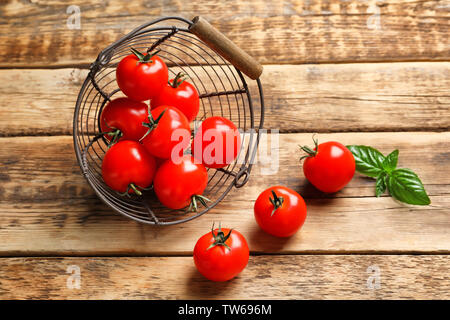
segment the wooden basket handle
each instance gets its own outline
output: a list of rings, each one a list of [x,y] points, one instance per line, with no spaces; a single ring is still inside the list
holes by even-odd
[[[189,30],[224,58],[250,78],[254,80],[258,79],[262,73],[263,69],[262,65],[260,64],[252,57],[239,47],[202,17],[197,16],[191,21],[194,23],[190,26]]]

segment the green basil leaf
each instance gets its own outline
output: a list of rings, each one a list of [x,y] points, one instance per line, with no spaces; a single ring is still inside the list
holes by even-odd
[[[396,169],[398,161],[399,150],[395,150],[392,152],[387,156],[385,158],[382,164],[384,170],[389,173]]]
[[[376,193],[376,197],[378,197],[386,191],[387,185],[386,187],[386,182],[387,174],[384,172],[383,172],[377,177],[375,189]]]
[[[351,151],[355,158],[356,170],[361,173],[370,177],[378,177],[384,169],[382,164],[385,159],[382,153],[372,147],[360,145],[350,145],[346,147]]]
[[[409,169],[397,169],[392,172],[388,177],[387,182],[387,187],[390,193],[394,198],[398,200],[409,204],[418,205],[427,205],[431,203],[431,202],[428,196],[420,179],[414,172]]]

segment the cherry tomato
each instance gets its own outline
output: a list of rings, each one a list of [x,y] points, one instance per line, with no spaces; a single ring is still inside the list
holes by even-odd
[[[115,142],[119,140],[131,140],[138,141],[146,133],[147,129],[141,124],[146,121],[148,117],[148,107],[145,103],[137,102],[125,97],[121,97],[113,100],[104,107],[100,116],[100,124],[102,132],[107,132],[109,133],[104,135],[107,140]]]
[[[172,209],[181,209],[189,205],[191,210],[197,211],[197,201],[206,206],[207,199],[202,196],[208,182],[208,174],[206,168],[202,165],[194,162],[194,158],[190,155],[185,155],[180,159],[180,163],[176,163],[172,160],[166,160],[158,169],[154,181],[154,189],[157,196],[161,203],[165,206]]]
[[[189,145],[190,135],[190,128],[189,123],[184,114],[175,107],[167,106],[161,106],[151,111],[151,116],[148,123],[149,133],[142,139],[142,143],[149,153],[158,158],[168,159],[172,157],[172,152],[176,153],[176,156],[181,157]],[[176,134],[183,134],[179,136]]]
[[[195,264],[199,272],[208,279],[214,281],[227,281],[238,275],[247,265],[249,258],[249,247],[244,237],[237,231],[219,227],[218,229],[213,230],[199,238],[194,248],[193,256]]]
[[[228,119],[222,117],[214,116],[204,120],[198,130],[191,144],[191,151],[195,158],[203,163],[206,167],[215,168],[222,168],[233,162],[236,158],[240,149],[241,144],[241,140],[239,132],[236,126]]]
[[[167,105],[174,106],[185,114],[189,122],[193,121],[197,115],[199,111],[199,95],[195,87],[190,83],[182,79],[183,75],[184,74],[178,73],[175,79],[171,79],[169,83],[165,86],[161,90],[160,94],[151,100],[151,108],[153,109],[159,106],[163,105]]]
[[[116,191],[123,193],[132,193],[141,194],[141,190],[150,186],[154,176],[156,167],[155,160],[145,149],[142,145],[137,142],[129,140],[123,140],[113,145],[106,153],[103,159],[102,166],[102,176],[106,184]]]
[[[167,162],[167,159],[164,159],[155,157],[156,165],[157,170],[166,160]]]
[[[316,146],[313,151],[308,147],[300,147],[309,155],[302,157],[306,159],[303,165],[303,169],[306,179],[318,189],[324,192],[331,193],[339,191],[349,183],[353,177],[355,172],[355,161],[353,155],[343,144],[334,141],[318,144],[317,140],[314,140]]]
[[[279,237],[289,237],[296,233],[302,226],[306,218],[307,209],[303,198],[295,191],[283,186],[274,186],[263,191],[258,197],[254,205],[254,212],[255,218],[258,224],[263,230],[272,235]]]
[[[168,81],[168,69],[163,60],[156,55],[145,53],[143,54],[133,49],[132,50],[133,54],[124,57],[119,63],[116,70],[116,79],[119,87],[123,93],[133,100],[142,101],[154,98],[166,84]]]

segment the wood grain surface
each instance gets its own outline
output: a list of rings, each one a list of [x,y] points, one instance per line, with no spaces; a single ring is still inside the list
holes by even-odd
[[[366,0],[281,0],[179,1],[115,0],[33,1],[4,0],[0,5],[0,299],[413,299],[450,299],[450,175],[450,41],[450,5],[448,0]],[[102,49],[134,28],[155,18],[171,15],[192,18],[199,14],[265,66],[262,78],[265,100],[265,128],[281,129],[279,140],[271,140],[271,145],[279,146],[279,163],[267,160],[262,149],[247,186],[233,191],[212,211],[197,219],[177,226],[157,228],[136,223],[114,212],[100,201],[83,177],[75,157],[71,135],[74,106],[89,65]],[[374,181],[357,174],[348,186],[336,194],[326,195],[317,191],[305,179],[298,159],[300,155],[298,145],[311,144],[311,134],[318,131],[320,142],[335,140],[347,144],[367,144],[387,153],[399,148],[399,166],[413,169],[421,178],[432,201],[430,206],[406,206],[386,195],[374,198]],[[235,279],[225,284],[206,281],[196,270],[191,256],[196,240],[220,220],[224,226],[237,228],[248,240],[251,251],[249,266]],[[308,217],[302,230],[290,239],[277,239],[262,232],[253,219],[253,202],[263,189],[276,184],[286,185],[304,195],[308,208]],[[68,288],[70,265],[81,270],[81,288]],[[81,9],[80,29],[69,28],[74,12],[67,9],[71,5]],[[380,287],[367,287],[371,278],[379,270]],[[204,91],[214,87],[206,78]],[[250,90],[255,93],[255,84],[251,81]]]
[[[86,255],[105,254],[138,255],[190,254],[197,238],[209,230],[214,221],[241,231],[248,239],[252,251],[261,253],[330,252],[448,252],[450,239],[448,214],[450,207],[449,191],[450,176],[442,173],[450,171],[450,161],[448,156],[450,132],[436,133],[346,133],[325,134],[318,136],[321,141],[336,140],[346,144],[365,144],[377,147],[386,154],[396,148],[400,149],[399,166],[411,168],[418,173],[431,197],[432,205],[422,207],[407,206],[396,202],[387,196],[374,198],[374,181],[357,174],[350,184],[339,193],[327,196],[317,191],[305,180],[298,161],[299,155],[298,144],[311,144],[311,134],[284,134],[280,135],[279,171],[269,163],[257,165],[247,185],[230,193],[220,204],[207,214],[193,221],[176,226],[158,228],[135,223],[113,212],[98,199],[81,174],[72,149],[72,137],[29,137],[1,138],[0,142],[4,151],[0,156],[2,184],[0,188],[0,210],[2,217],[0,224],[0,254],[6,256],[17,255],[63,255],[67,254]],[[308,218],[300,233],[289,239],[276,239],[260,231],[253,218],[253,202],[266,187],[279,184],[287,185],[305,196],[308,207]]]
[[[446,0],[414,1],[361,1],[357,0],[299,1],[292,0],[274,1],[254,0],[211,1],[205,0],[192,2],[168,1],[87,1],[31,1],[9,0],[0,3],[0,18],[2,22],[2,30],[0,34],[0,67],[38,67],[78,65],[91,63],[102,49],[139,25],[161,16],[180,15],[188,19],[201,14],[240,47],[265,64],[341,62],[445,60],[450,52],[448,33],[450,10]],[[78,5],[81,12],[80,29],[69,29],[67,21],[71,15],[67,12],[69,5]]]
[[[290,66],[270,65],[266,66],[261,80],[263,85],[265,97],[265,128],[278,128],[283,132],[404,131],[424,130],[431,131],[441,131],[450,129],[450,62],[445,62],[423,63],[342,64],[334,65],[302,65]],[[0,100],[0,135],[50,135],[71,134],[73,114],[76,99],[87,72],[79,69],[35,70],[23,70],[7,69],[0,71],[0,95],[8,98]],[[220,106],[217,101],[214,107],[217,112]],[[24,86],[30,82],[33,86]]]
[[[251,256],[248,266],[237,278],[225,283],[216,283],[208,281],[197,272],[191,257],[93,258],[8,258],[0,259],[0,299],[6,299],[190,299],[350,299],[450,299],[450,280],[448,272],[450,256],[446,255],[425,256],[355,255],[346,256],[334,255],[312,255],[276,256]],[[76,267],[80,272],[79,283],[72,274]]]

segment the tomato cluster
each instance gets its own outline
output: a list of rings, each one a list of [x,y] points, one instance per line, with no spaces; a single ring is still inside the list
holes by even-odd
[[[199,111],[200,97],[194,85],[186,81],[186,75],[179,73],[173,78],[169,80],[168,66],[156,53],[140,52],[131,48],[132,53],[121,60],[116,68],[116,81],[124,96],[108,102],[100,114],[100,128],[109,144],[102,163],[102,175],[105,182],[111,188],[124,195],[136,194],[141,196],[143,190],[153,187],[155,194],[163,205],[172,209],[182,209],[186,207],[196,211],[199,203],[205,205],[208,200],[202,195],[207,186],[208,180],[207,168],[218,168],[225,167],[236,159],[241,145],[240,135],[235,125],[228,119],[221,117],[213,117],[205,119],[198,132],[192,140],[192,155],[186,153],[191,143],[191,123],[196,117]]]
[[[132,53],[121,60],[116,69],[116,77],[119,88],[126,96],[110,101],[104,108],[100,116],[100,127],[109,145],[102,164],[102,176],[108,186],[124,195],[136,194],[142,196],[142,191],[153,186],[155,194],[164,206],[176,210],[186,208],[196,211],[199,203],[205,206],[208,199],[202,195],[207,186],[208,180],[207,168],[221,169],[233,162],[238,156],[241,146],[241,139],[238,129],[230,120],[222,117],[211,117],[204,120],[192,138],[191,123],[196,117],[199,111],[200,98],[195,86],[188,82],[181,72],[169,80],[168,67],[156,53],[140,53],[132,48]],[[235,230],[212,227],[211,232],[200,237],[195,246],[193,254],[196,267],[205,277],[213,281],[227,281],[239,274],[247,265],[249,258],[249,247],[243,235]],[[288,237],[293,235],[304,225],[307,210],[305,202],[300,194],[284,186],[274,186],[263,191],[256,200],[254,206],[255,220],[262,230],[276,237]],[[307,153],[303,168],[305,176],[317,189],[326,192],[335,192],[343,188],[352,178],[355,171],[355,163],[352,153],[340,143],[329,142],[319,145],[315,139],[315,148],[301,147]],[[190,148],[191,154],[186,152]]]

